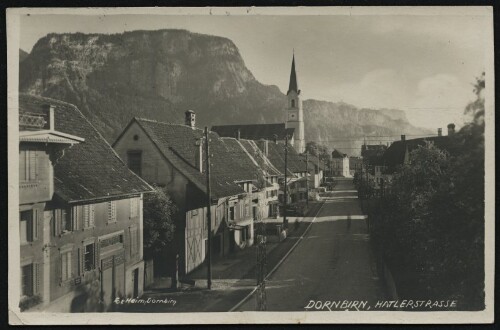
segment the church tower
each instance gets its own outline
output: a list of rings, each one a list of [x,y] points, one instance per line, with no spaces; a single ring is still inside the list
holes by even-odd
[[[286,112],[286,128],[295,128],[294,137],[294,144],[295,150],[299,153],[305,152],[304,124],[303,117],[303,112],[301,96],[301,92],[298,86],[297,77],[295,67],[295,60],[293,55],[292,63],[289,86],[287,94],[287,103],[288,101]]]

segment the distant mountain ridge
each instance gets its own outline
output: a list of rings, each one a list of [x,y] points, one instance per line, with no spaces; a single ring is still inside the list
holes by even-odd
[[[197,127],[228,124],[272,123],[284,122],[286,97],[277,87],[259,83],[247,68],[235,44],[227,38],[194,33],[184,30],[159,30],[155,31],[135,31],[112,35],[100,34],[49,34],[37,42],[30,53],[20,64],[20,91],[60,99],[77,105],[108,141],[112,142],[133,116],[141,117],[182,124],[185,110],[192,109],[197,113]],[[360,146],[360,141],[339,141],[337,137],[341,135],[347,137],[365,135],[376,135],[425,134],[430,132],[409,125],[404,111],[360,109],[348,104],[311,100],[305,100],[304,107],[306,140],[323,141],[331,147],[343,149],[350,154]]]

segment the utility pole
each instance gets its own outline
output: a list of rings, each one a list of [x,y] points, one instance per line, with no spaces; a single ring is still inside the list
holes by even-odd
[[[309,199],[309,180],[308,175],[309,177],[308,166],[308,153],[307,150],[305,154],[306,160],[306,205],[307,209],[309,205],[308,201]]]
[[[321,175],[320,171],[321,173],[320,168],[320,158],[319,151],[318,149],[317,156],[318,160],[317,165],[318,171],[317,169],[318,179],[318,188],[320,184],[320,173]]]
[[[257,224],[257,229],[259,234],[257,236],[257,285],[258,289],[256,295],[257,302],[256,303],[256,311],[265,311],[267,308],[266,287],[267,263],[266,236],[265,229],[265,225],[262,219],[260,219]]]
[[[287,168],[288,148],[288,135],[286,135],[285,138],[285,164],[284,183],[284,215],[283,222],[284,228],[287,228],[288,224],[287,216],[286,211],[287,213]]]
[[[211,201],[210,178],[210,169],[209,138],[208,127],[205,127],[205,142],[206,164],[206,172],[207,194],[207,226],[208,232],[207,236],[208,240],[207,268],[207,287],[210,291],[212,283],[211,258],[211,240],[212,236],[211,211]]]

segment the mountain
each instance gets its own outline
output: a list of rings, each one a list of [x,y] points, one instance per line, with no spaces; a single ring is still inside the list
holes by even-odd
[[[100,34],[49,34],[37,42],[26,59],[20,63],[20,91],[60,99],[77,105],[108,141],[112,142],[133,116],[142,117],[182,124],[185,110],[192,109],[197,113],[197,126],[201,127],[206,125],[283,122],[286,96],[275,86],[261,84],[246,67],[238,49],[232,41],[225,38],[194,33],[184,30],[159,30],[155,31],[135,31],[112,35]],[[338,136],[351,137],[365,134],[399,136],[400,132],[420,134],[428,132],[411,126],[402,111],[361,109],[342,103],[307,100],[304,104],[306,140],[319,140],[337,148],[346,148],[346,152],[350,154],[359,147],[361,141],[338,141]]]
[[[19,61],[20,63],[24,61],[28,56],[29,54],[25,51],[21,49],[19,49]]]

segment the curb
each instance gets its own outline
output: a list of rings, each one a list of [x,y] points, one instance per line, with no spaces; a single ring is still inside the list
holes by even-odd
[[[301,236],[290,249],[280,260],[270,272],[268,272],[264,279],[264,281],[268,279],[279,267],[286,259],[307,234],[309,231],[312,225],[315,221],[320,211],[323,207],[325,203],[324,200],[321,205],[317,211],[316,214],[304,232]],[[250,293],[228,311],[229,312],[233,312],[246,302],[256,291],[258,288],[258,286],[255,286]]]

